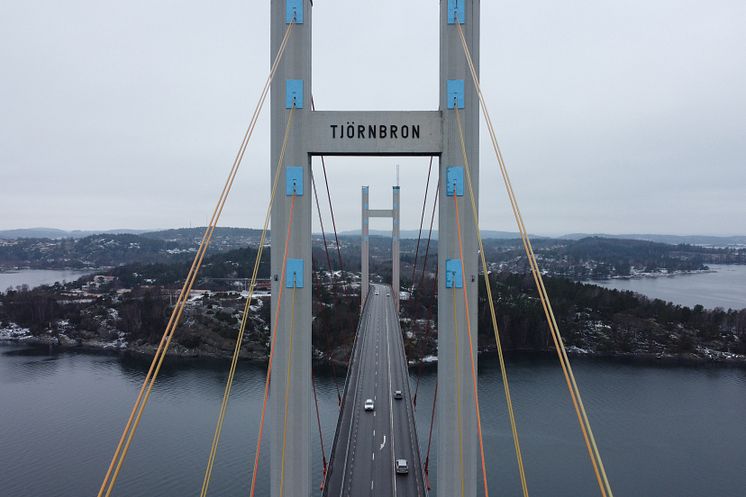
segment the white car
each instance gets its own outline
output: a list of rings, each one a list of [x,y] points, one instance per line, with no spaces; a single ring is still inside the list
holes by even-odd
[[[379,291],[377,289],[375,292],[376,297],[377,296],[379,295]]]
[[[395,390],[394,395],[393,393],[393,398],[397,400],[401,400],[403,397],[402,391],[400,390]]]
[[[374,409],[374,403],[372,399],[367,399],[364,404],[364,410],[367,411],[373,411]]]
[[[408,464],[406,459],[397,459],[395,462],[395,470],[397,474],[408,474]]]
[[[390,297],[391,295],[388,291],[386,295],[388,297]]]

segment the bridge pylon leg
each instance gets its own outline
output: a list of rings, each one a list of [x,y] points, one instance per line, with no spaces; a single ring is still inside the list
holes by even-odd
[[[283,168],[271,214],[271,309],[273,321],[279,305],[278,322],[272,325],[277,334],[271,374],[268,425],[270,457],[270,496],[275,497],[306,497],[311,495],[311,411],[312,306],[311,195],[310,168],[311,162],[304,139],[304,123],[311,110],[311,48],[312,6],[310,0],[271,0],[271,61],[276,57],[291,19],[295,19],[285,52],[277,68],[271,87],[271,166],[273,179],[278,166]],[[294,106],[293,119],[283,163],[278,165],[289,115]],[[283,257],[288,234],[288,261],[283,268]],[[292,203],[293,219],[289,232],[287,227]],[[292,333],[292,354],[290,345]]]
[[[478,254],[476,233],[464,171],[464,162],[454,106],[458,106],[465,137],[469,166],[478,206],[479,154],[479,112],[478,101],[455,22],[460,22],[478,70],[479,56],[479,0],[440,0],[440,106],[443,122],[443,146],[439,166],[440,180],[438,251],[438,318],[437,479],[437,494],[445,496],[473,497],[477,495],[477,476],[479,467],[476,417],[470,355],[476,363],[477,331]],[[460,223],[465,271],[461,272],[457,228]],[[470,316],[473,348],[469,348],[466,313]],[[468,301],[465,306],[461,284],[467,288]],[[459,219],[457,224],[453,194],[458,202]]]
[[[361,239],[361,285],[360,289],[361,295],[361,309],[363,308],[369,288],[369,186],[362,186],[362,216]]]
[[[398,185],[393,187],[392,225],[392,296],[397,312],[400,312],[400,188]]]

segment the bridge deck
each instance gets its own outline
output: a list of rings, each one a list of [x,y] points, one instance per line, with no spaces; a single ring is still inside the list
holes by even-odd
[[[362,314],[355,346],[345,388],[345,394],[335,436],[324,493],[325,497],[400,496],[426,497],[414,419],[407,365],[399,323],[390,286],[373,284]],[[395,459],[407,459],[409,474],[395,474]],[[375,407],[373,411],[364,411],[364,404],[367,399],[373,399]],[[403,399],[397,400],[393,396],[395,390],[401,390]]]

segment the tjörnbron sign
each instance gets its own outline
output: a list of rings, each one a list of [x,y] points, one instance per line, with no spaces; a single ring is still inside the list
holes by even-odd
[[[442,120],[440,111],[316,111],[308,113],[303,117],[305,121],[301,129],[313,155],[440,155],[442,148]]]
[[[340,125],[334,124],[330,124],[332,138],[346,139],[375,139],[379,137],[382,139],[389,137],[392,139],[409,139],[419,139],[420,135],[420,124],[404,125],[389,124],[373,125],[357,124],[354,122],[348,122]]]

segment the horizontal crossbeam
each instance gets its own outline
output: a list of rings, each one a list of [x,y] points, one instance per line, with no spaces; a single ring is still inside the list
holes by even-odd
[[[309,155],[386,156],[425,156],[440,155],[442,148],[442,124],[440,111],[316,111],[305,113],[301,128],[305,135],[305,142]]]
[[[394,217],[394,211],[390,209],[368,209],[368,216],[371,217],[386,218],[390,218]]]

